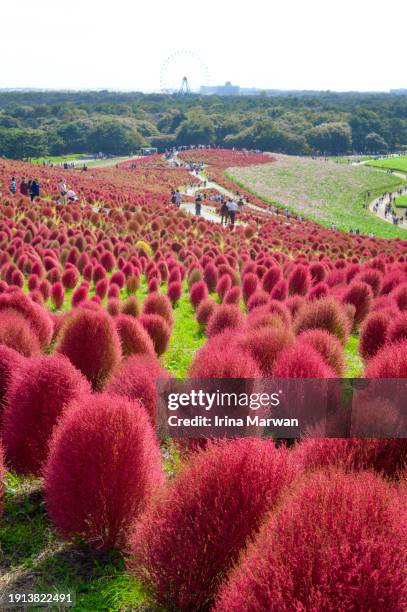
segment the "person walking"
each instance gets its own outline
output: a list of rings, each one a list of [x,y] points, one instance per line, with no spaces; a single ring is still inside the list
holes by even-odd
[[[36,198],[40,196],[40,183],[35,178],[31,183],[29,191],[30,198],[31,202],[34,202]]]
[[[26,178],[23,178],[21,182],[20,183],[19,187],[21,195],[27,197],[29,192],[28,187],[28,182]]]
[[[179,190],[178,188],[175,192],[175,203],[178,208],[180,208],[181,202],[181,195]]]
[[[228,215],[228,207],[226,203],[227,202],[223,202],[220,211],[221,221],[221,225],[227,225]]]
[[[236,218],[236,214],[238,210],[238,206],[236,202],[234,200],[230,200],[228,203],[227,208],[228,208],[229,216],[232,228],[234,227]]]
[[[17,182],[15,177],[13,176],[11,180],[9,188],[12,195],[15,195],[17,190]]]
[[[59,201],[63,204],[67,203],[66,202],[66,197],[68,190],[65,182],[62,178],[58,184],[58,188],[60,197]]]
[[[202,199],[200,193],[198,193],[195,199],[195,212],[196,216],[201,216],[202,203]]]

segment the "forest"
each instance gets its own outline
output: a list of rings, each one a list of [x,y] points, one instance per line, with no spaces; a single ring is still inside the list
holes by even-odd
[[[297,155],[310,155],[379,154],[407,149],[407,95],[383,93],[278,92],[274,95],[240,96],[226,96],[174,95],[112,92],[108,91],[85,92],[41,91],[0,91],[0,156],[12,159],[30,159],[43,156],[102,152],[109,155],[133,155],[144,146],[154,146],[161,150],[173,145],[188,145],[207,144],[229,148],[235,147],[264,150]]]

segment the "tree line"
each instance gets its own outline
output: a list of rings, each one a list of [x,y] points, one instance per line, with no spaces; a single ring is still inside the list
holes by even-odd
[[[157,146],[160,150],[172,145],[210,144],[219,146],[251,148],[298,155],[320,154],[325,155],[339,155],[351,153],[376,154],[407,149],[407,95],[318,92],[300,92],[275,95],[243,96],[173,96],[156,94],[101,92],[61,92],[0,92],[0,156],[19,159],[71,153],[102,153],[115,155],[136,153],[142,146]]]

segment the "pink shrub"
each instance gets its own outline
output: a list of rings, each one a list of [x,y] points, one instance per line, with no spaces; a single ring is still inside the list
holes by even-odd
[[[38,337],[30,325],[26,318],[13,309],[5,309],[0,311],[0,345],[4,345],[13,349],[25,357],[31,357],[40,353],[40,345]]]
[[[182,286],[180,282],[175,281],[169,284],[167,292],[167,295],[173,305],[174,305],[180,300],[182,293]]]
[[[85,284],[81,284],[73,293],[72,295],[71,302],[72,307],[76,307],[80,305],[87,300],[89,291],[89,287]]]
[[[53,326],[51,318],[47,310],[34,302],[19,290],[15,290],[11,293],[3,294],[0,295],[0,311],[6,309],[10,308],[16,311],[25,317],[38,336],[41,347],[48,346],[51,341],[53,333]]]
[[[63,285],[65,289],[70,289],[70,290],[74,289],[77,284],[79,280],[79,274],[78,270],[74,267],[69,267],[63,272],[61,280]]]
[[[114,283],[110,285],[108,291],[107,296],[110,300],[112,298],[115,299],[119,299],[120,295],[120,289],[118,285]]]
[[[207,286],[210,293],[214,292],[216,288],[218,280],[218,274],[215,264],[209,263],[204,267],[203,278]]]
[[[124,396],[131,400],[138,400],[144,407],[154,428],[156,426],[157,398],[157,390],[156,386],[159,379],[168,379],[170,376],[168,372],[160,366],[159,362],[155,356],[138,354],[130,357],[121,367],[113,377],[106,389],[107,393]]]
[[[396,477],[407,465],[407,439],[374,439],[352,438],[348,439],[338,438],[308,438],[298,443],[294,450],[294,459],[301,470],[313,470],[330,466],[339,467],[347,471],[356,471],[372,469],[386,477]]]
[[[208,298],[201,302],[197,310],[196,314],[196,318],[198,322],[202,327],[206,327],[208,321],[210,317],[214,311],[217,305],[212,299]]]
[[[132,316],[124,314],[120,314],[114,320],[120,339],[122,353],[124,357],[128,357],[133,354],[143,354],[153,356],[155,356],[155,353],[153,343],[149,335],[142,325]]]
[[[391,343],[400,341],[407,340],[407,312],[402,313],[391,320],[388,326],[387,331],[387,341]]]
[[[160,315],[167,323],[171,327],[174,322],[174,316],[171,303],[167,296],[163,294],[155,294],[155,293],[148,296],[144,302],[143,307],[143,314],[148,315]]]
[[[55,424],[66,406],[84,393],[90,392],[90,387],[86,380],[71,364],[68,359],[60,355],[36,357],[28,361],[13,378],[6,397],[6,406],[3,416],[2,439],[8,463],[17,473],[26,474],[41,475],[43,464],[47,457],[49,443]]]
[[[386,345],[385,345],[369,360],[365,372],[365,378],[407,378],[407,341],[402,341],[402,342]]]
[[[63,306],[65,299],[65,293],[62,284],[59,282],[57,282],[52,285],[51,290],[51,300],[54,306],[57,310],[61,308]]]
[[[13,377],[18,374],[19,370],[25,365],[25,361],[21,354],[11,348],[4,345],[0,344],[0,422],[1,422],[4,405],[4,400]]]
[[[189,376],[193,378],[261,378],[261,373],[260,368],[252,357],[245,351],[237,346],[236,339],[234,345],[230,340],[230,330],[219,334],[209,341],[200,349],[196,353],[189,370]]]
[[[237,306],[226,304],[228,305],[221,304],[223,305],[217,305],[207,322],[206,333],[209,338],[220,333],[221,333],[227,329],[236,329],[242,326],[244,322],[244,316]]]
[[[270,296],[273,300],[284,301],[285,301],[288,295],[288,284],[286,280],[284,279],[279,280],[272,290],[270,294]]]
[[[121,289],[123,288],[125,284],[125,279],[126,281],[124,274],[120,271],[115,271],[111,276],[109,282],[110,286],[115,285],[116,285]]]
[[[109,298],[107,304],[107,312],[113,317],[114,317],[118,316],[121,312],[121,303],[119,299],[115,298]]]
[[[191,286],[190,293],[190,301],[195,310],[197,309],[200,303],[208,297],[208,291],[206,283],[202,280],[196,282]]]
[[[318,473],[303,479],[274,514],[270,514],[240,565],[235,568],[221,589],[214,610],[218,612],[259,612],[268,611],[289,612],[296,610],[334,611],[341,610],[376,610],[379,602],[381,608],[401,612],[405,606],[407,591],[404,571],[407,561],[406,530],[399,518],[403,514],[402,503],[390,485],[371,473],[351,474],[336,471],[331,473]]]
[[[195,454],[135,528],[130,541],[131,556],[128,565],[129,570],[153,592],[156,600],[161,606],[186,610],[208,609],[225,574],[237,560],[247,541],[257,530],[265,514],[278,500],[282,492],[294,477],[294,471],[290,464],[287,451],[277,448],[269,441],[250,439],[240,439],[209,444],[206,450]]]
[[[249,330],[242,335],[241,339],[238,340],[238,345],[245,351],[247,351],[257,364],[263,377],[267,378],[271,377],[276,358],[283,348],[294,343],[294,337],[291,331],[286,328],[279,327],[262,327],[258,329]]]
[[[308,292],[311,283],[308,269],[302,265],[297,265],[294,269],[290,275],[288,282],[288,289],[290,295],[295,295],[306,296]]]
[[[247,310],[250,312],[258,308],[260,308],[268,304],[270,298],[268,294],[263,290],[259,289],[251,294],[247,302]]]
[[[216,286],[216,291],[221,301],[224,297],[231,287],[232,285],[232,281],[229,275],[227,274],[223,274],[219,279]]]
[[[369,360],[386,344],[387,332],[391,319],[389,312],[380,310],[370,313],[365,320],[360,330],[359,351],[364,360]]]
[[[278,266],[272,266],[265,274],[262,279],[262,286],[264,291],[270,294],[275,285],[280,281],[282,275],[281,270]]]
[[[313,329],[301,333],[298,337],[299,342],[308,344],[320,354],[328,366],[335,372],[336,376],[340,378],[343,377],[345,369],[345,356],[343,348],[341,344],[337,338],[325,330],[319,329]]]
[[[328,297],[315,301],[311,302],[304,306],[298,315],[294,324],[294,329],[297,334],[310,329],[324,329],[338,338],[343,345],[346,343],[349,333],[349,322],[342,306],[332,297]]]
[[[161,356],[167,349],[171,334],[171,329],[167,321],[163,317],[158,314],[144,314],[139,317],[139,321],[146,330],[153,341],[155,351],[157,356]]]
[[[256,290],[258,286],[259,282],[257,275],[253,273],[248,273],[243,277],[242,290],[243,299],[246,305],[250,297]]]
[[[83,373],[90,382],[94,390],[101,390],[114,370],[118,365],[121,358],[120,339],[112,319],[101,308],[96,311],[80,308],[68,317],[63,325],[57,346],[57,352],[67,356],[75,367]]]
[[[366,317],[371,308],[373,299],[373,293],[370,285],[362,282],[358,282],[354,281],[350,286],[342,298],[344,303],[352,304],[355,308],[354,322],[356,326],[359,326]]]
[[[238,305],[240,304],[241,296],[242,295],[240,286],[236,285],[237,286],[232,286],[226,294],[223,301],[224,304],[231,304]]]
[[[274,367],[274,378],[335,378],[335,373],[333,369],[328,366],[319,352],[312,348],[309,344],[298,342],[293,346],[289,346],[282,350],[277,357]]]
[[[136,318],[140,316],[141,312],[141,306],[140,302],[136,296],[130,296],[122,303],[121,310],[122,313]]]
[[[95,286],[95,294],[97,295],[103,300],[106,296],[108,289],[108,283],[106,278],[105,278],[98,280]]]
[[[125,545],[131,525],[145,508],[163,481],[163,475],[159,448],[146,413],[140,404],[105,394],[86,397],[73,404],[59,424],[52,441],[49,458],[45,472],[45,494],[47,511],[62,537],[72,539],[79,537],[95,549],[104,550]]]

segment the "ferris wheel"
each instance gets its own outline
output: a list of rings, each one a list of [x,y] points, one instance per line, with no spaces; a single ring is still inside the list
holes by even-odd
[[[209,73],[207,65],[201,57],[192,51],[183,50],[179,50],[168,56],[161,67],[160,80],[160,88],[162,93],[172,94],[176,93],[185,94],[199,92],[201,86],[205,86],[209,84]]]

